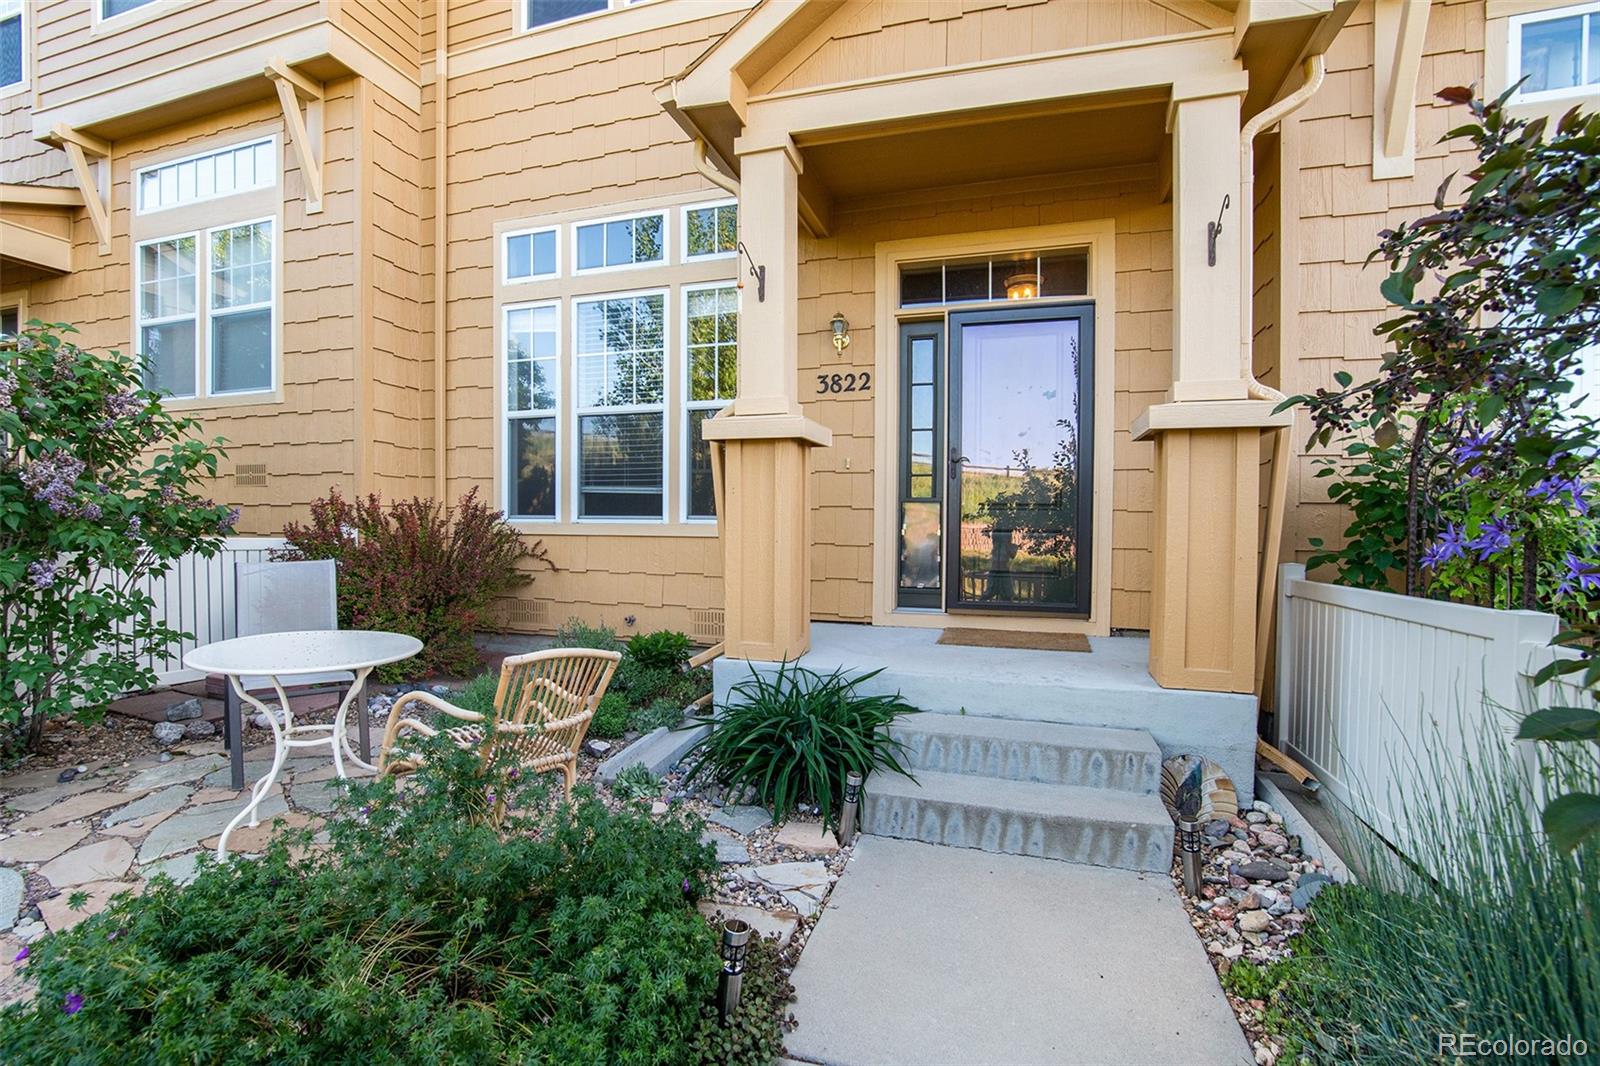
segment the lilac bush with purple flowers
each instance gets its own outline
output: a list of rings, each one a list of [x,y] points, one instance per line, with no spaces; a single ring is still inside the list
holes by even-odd
[[[196,422],[166,412],[157,394],[143,387],[137,363],[117,353],[91,353],[72,342],[73,327],[34,323],[0,343],[0,597],[0,745],[37,747],[47,717],[66,713],[93,716],[105,701],[123,691],[150,686],[156,678],[139,660],[147,651],[165,647],[183,635],[152,619],[153,602],[138,583],[186,553],[214,554],[238,514],[200,495],[201,482],[215,476],[222,441],[199,441]]]

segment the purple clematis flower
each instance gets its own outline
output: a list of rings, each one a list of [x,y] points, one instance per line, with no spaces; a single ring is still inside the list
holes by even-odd
[[[13,962],[21,962],[28,958],[30,954],[30,948],[25,944],[16,954],[14,957]]]
[[[1429,546],[1423,554],[1421,565],[1424,569],[1435,569],[1453,559],[1463,557],[1467,547],[1461,527],[1452,523],[1435,543]]]
[[[1569,497],[1574,510],[1581,515],[1588,515],[1589,505],[1585,495],[1589,486],[1578,478],[1567,476],[1553,475],[1543,479],[1529,489],[1527,495],[1531,498],[1557,503],[1564,494]]]
[[[71,992],[64,997],[62,1008],[63,1012],[68,1015],[73,1015],[77,1013],[82,1009],[84,1002],[83,996],[77,992]]]
[[[1511,525],[1506,519],[1495,519],[1482,525],[1479,535],[1466,542],[1466,547],[1476,552],[1479,562],[1486,562],[1494,556],[1510,547]]]
[[[1565,567],[1561,582],[1557,586],[1556,592],[1558,596],[1567,596],[1578,592],[1589,593],[1600,592],[1600,563],[1587,562],[1573,552],[1567,552],[1564,559]]]

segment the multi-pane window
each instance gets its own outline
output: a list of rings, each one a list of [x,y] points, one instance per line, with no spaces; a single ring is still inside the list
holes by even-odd
[[[702,425],[736,397],[738,293],[733,284],[688,290],[685,297],[685,359],[688,377],[686,427],[687,483],[685,510],[688,519],[712,519],[716,514],[709,444],[702,438]]]
[[[575,301],[575,360],[577,399],[578,449],[578,515],[582,518],[664,518],[665,390],[665,292]]]
[[[505,238],[505,276],[507,281],[517,281],[553,277],[559,275],[559,245],[558,232],[554,227],[540,230],[508,234]]]
[[[685,259],[692,259],[734,254],[737,244],[737,203],[730,203],[690,207],[685,209],[684,217],[685,241]]]
[[[596,12],[606,10],[610,7],[610,0],[526,0],[526,27],[531,28]]]
[[[23,0],[0,0],[0,92],[23,84],[25,79],[25,63],[26,37],[24,29],[24,11]]]
[[[576,270],[582,271],[665,262],[665,216],[662,212],[633,217],[602,221],[575,226],[574,233]]]
[[[1034,255],[958,260],[903,266],[900,270],[900,306],[913,306],[975,302],[1028,300],[1043,297],[1086,295],[1088,290],[1088,257],[1085,249],[1067,249]]]
[[[1600,3],[1590,3],[1514,17],[1510,22],[1512,82],[1523,81],[1517,93],[1519,98],[1547,98],[1600,92]]]
[[[189,235],[146,243],[139,248],[138,263],[139,349],[142,356],[145,386],[179,398],[197,396],[196,328],[198,315],[196,258],[197,236]]]
[[[555,519],[557,512],[557,414],[559,390],[559,307],[557,303],[507,307],[505,316],[506,383],[508,483],[510,487],[509,513],[513,518]]]
[[[210,392],[217,393],[270,390],[272,386],[272,363],[273,241],[271,221],[261,221],[210,232]]]
[[[131,12],[152,3],[154,0],[97,0],[100,10],[100,18],[107,19]]]
[[[271,137],[142,169],[136,175],[138,211],[142,214],[276,185],[277,175],[275,141]]]
[[[178,398],[267,391],[273,388],[274,223],[269,219],[141,243],[138,247],[136,289],[138,342],[146,385]],[[207,356],[205,381],[200,380],[202,347]]]

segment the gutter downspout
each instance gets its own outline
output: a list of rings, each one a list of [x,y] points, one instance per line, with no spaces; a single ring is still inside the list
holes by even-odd
[[[696,138],[693,147],[693,157],[695,166],[699,173],[712,183],[736,198],[740,195],[740,184],[717,169],[708,158],[706,141],[702,138]]]
[[[1250,398],[1281,403],[1287,396],[1255,379],[1253,368],[1254,142],[1259,133],[1292,113],[1308,101],[1322,85],[1326,72],[1325,56],[1318,54],[1306,59],[1304,83],[1292,93],[1254,116],[1242,129],[1240,143],[1240,235],[1241,311],[1240,349],[1241,371]],[[1276,594],[1277,548],[1281,541],[1286,503],[1291,426],[1275,430],[1273,472],[1268,498],[1265,538],[1258,577],[1258,597],[1254,691],[1259,700],[1263,693]]]
[[[445,0],[440,0],[436,8],[434,172],[434,256],[433,331],[435,340],[433,378],[434,400],[434,497],[443,502],[446,492],[447,420],[446,305],[448,255],[447,192],[447,166],[448,6]]]

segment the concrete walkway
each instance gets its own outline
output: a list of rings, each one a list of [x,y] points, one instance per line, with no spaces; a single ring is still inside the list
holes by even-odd
[[[830,1064],[1156,1064],[1250,1064],[1254,1059],[1166,875],[1141,873],[865,836],[837,886],[794,972],[798,1027],[787,1039],[788,1053],[799,1061]]]

